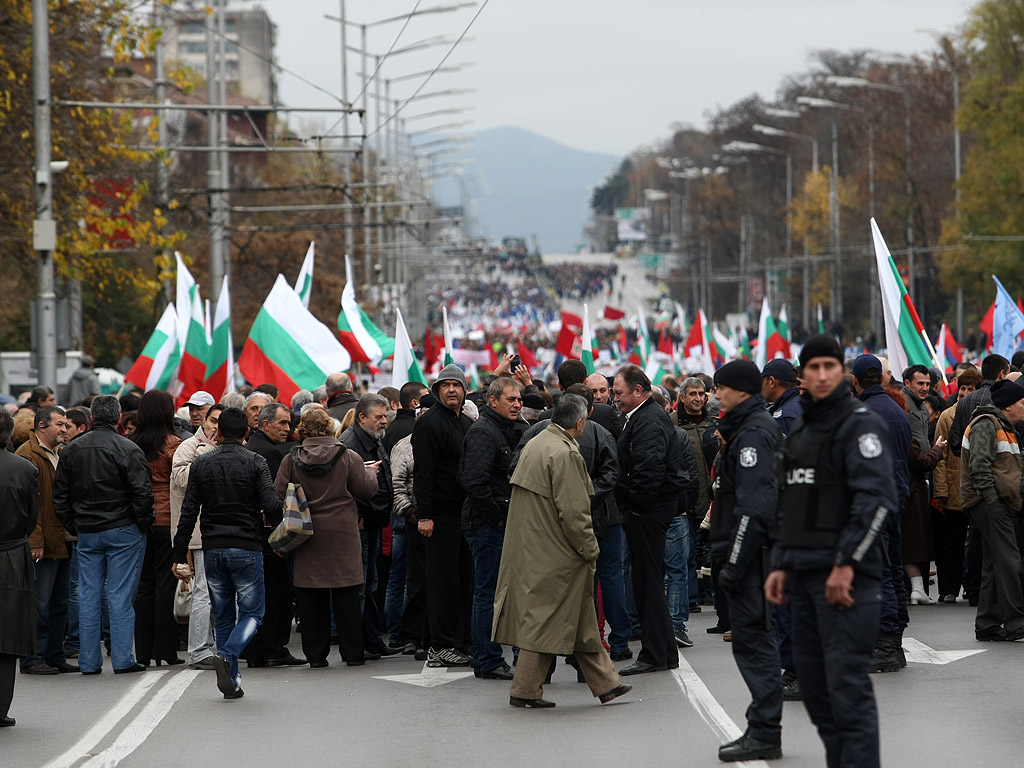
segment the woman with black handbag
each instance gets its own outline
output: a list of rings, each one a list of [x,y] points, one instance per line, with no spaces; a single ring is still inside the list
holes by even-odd
[[[297,432],[298,445],[281,463],[275,485],[278,496],[284,501],[290,482],[300,484],[308,503],[314,534],[293,552],[294,582],[298,595],[302,648],[311,668],[327,667],[330,649],[331,609],[333,605],[342,659],[350,666],[361,665],[364,661],[359,590],[363,577],[356,498],[369,499],[377,492],[377,482],[373,469],[365,467],[359,454],[345,447],[335,436],[333,419],[322,409],[309,409],[302,415]]]

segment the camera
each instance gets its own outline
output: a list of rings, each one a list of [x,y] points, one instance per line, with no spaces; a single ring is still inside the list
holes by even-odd
[[[514,355],[510,362],[510,372],[514,373],[517,368],[521,365],[521,360],[518,355]]]

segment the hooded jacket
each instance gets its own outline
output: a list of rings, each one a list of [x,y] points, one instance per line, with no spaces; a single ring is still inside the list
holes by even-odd
[[[451,522],[461,522],[462,508],[466,496],[459,480],[458,472],[463,453],[463,447],[465,436],[472,422],[464,413],[452,411],[441,403],[437,403],[418,419],[412,432],[414,503],[416,516],[420,520],[442,519]]]
[[[1020,512],[1022,499],[1021,495],[1022,461],[1019,444],[1013,426],[1002,411],[991,403],[975,409],[973,418],[964,432],[961,453],[961,493],[963,508],[968,509],[984,501],[991,506],[1003,503],[1014,513]]]

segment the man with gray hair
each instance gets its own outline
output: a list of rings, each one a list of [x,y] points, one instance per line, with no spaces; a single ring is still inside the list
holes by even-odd
[[[93,428],[65,448],[58,463],[54,481],[53,502],[56,516],[70,535],[78,534],[80,621],[80,669],[83,674],[99,674],[102,670],[100,627],[100,602],[105,583],[109,607],[112,663],[115,674],[142,671],[147,668],[136,661],[132,651],[135,620],[134,602],[148,533],[154,522],[154,501],[150,468],[143,451],[134,443],[116,432],[121,410],[116,397],[100,395],[92,401]]]
[[[325,384],[328,399],[326,404],[329,415],[341,422],[349,411],[355,408],[360,398],[354,393],[352,378],[346,373],[333,373],[327,377]]]
[[[325,385],[320,385],[312,391],[313,402],[318,403],[326,409],[327,402],[328,400],[327,389]]]
[[[246,399],[245,404],[245,409],[248,419],[250,430],[256,431],[259,427],[258,415],[263,407],[273,402],[272,398],[268,394],[254,390]]]
[[[339,437],[342,443],[360,455],[365,465],[377,471],[378,492],[369,500],[356,499],[357,512],[361,521],[360,532],[364,579],[361,596],[363,600],[363,637],[366,656],[370,659],[384,655],[399,653],[400,649],[389,648],[380,638],[379,613],[375,597],[378,585],[377,560],[381,545],[381,531],[390,522],[393,499],[393,491],[390,458],[382,443],[387,424],[388,401],[378,394],[364,394],[355,405],[356,422]]]
[[[294,394],[291,400],[291,408],[294,413],[300,414],[303,406],[314,401],[313,393],[308,390],[301,389]]]
[[[556,704],[543,699],[543,682],[555,655],[574,655],[594,697],[605,703],[632,690],[621,683],[601,642],[593,603],[594,575],[600,549],[592,525],[590,497],[594,489],[576,442],[587,422],[588,404],[582,397],[566,393],[553,408],[551,424],[524,447],[511,480],[511,499],[495,598],[493,640],[521,648],[508,701],[514,707],[549,708]]]

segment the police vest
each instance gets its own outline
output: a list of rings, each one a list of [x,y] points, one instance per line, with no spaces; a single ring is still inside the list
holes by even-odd
[[[733,457],[740,435],[751,430],[761,430],[778,441],[781,433],[771,416],[764,409],[751,413],[742,426],[722,449],[715,460],[715,474],[714,501],[708,535],[709,541],[714,542],[728,541],[736,521],[735,510],[737,503],[735,480],[731,469],[736,466]],[[766,462],[770,457],[762,457]]]
[[[780,453],[781,489],[780,501],[784,515],[780,537],[783,547],[804,548],[830,548],[834,546],[838,535],[849,518],[850,498],[844,479],[832,463],[830,456],[834,436],[852,413],[864,411],[866,407],[849,398],[836,405],[837,418],[831,418],[822,423],[805,423],[803,415],[797,420]]]

